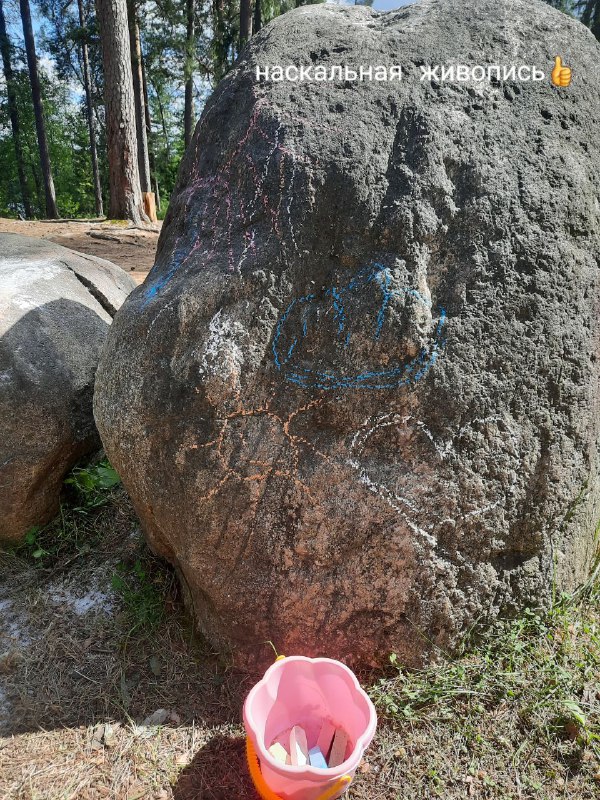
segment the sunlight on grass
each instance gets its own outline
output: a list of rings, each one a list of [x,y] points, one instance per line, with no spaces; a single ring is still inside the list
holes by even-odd
[[[590,798],[600,791],[600,588],[597,582],[589,584],[574,597],[565,595],[547,612],[527,610],[517,619],[498,622],[478,637],[472,636],[457,658],[417,671],[405,670],[392,655],[389,674],[375,683],[370,692],[382,717],[397,731],[405,731],[409,747],[399,753],[410,759],[410,748],[420,733],[430,737],[431,742],[442,740],[459,755],[453,764],[445,750],[431,756],[431,771],[426,776],[432,796],[450,796],[450,787],[467,776],[485,797],[485,787],[496,787],[497,797],[513,796],[510,789],[504,794],[498,778],[512,775],[530,790],[550,792],[539,797],[563,796],[554,793],[572,777],[588,787]]]

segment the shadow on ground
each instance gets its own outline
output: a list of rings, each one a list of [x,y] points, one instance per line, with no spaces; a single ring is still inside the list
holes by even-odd
[[[253,800],[257,797],[248,770],[245,754],[245,738],[241,736],[232,737],[216,736],[197,752],[192,761],[181,773],[173,792],[174,800],[231,800],[235,798]]]

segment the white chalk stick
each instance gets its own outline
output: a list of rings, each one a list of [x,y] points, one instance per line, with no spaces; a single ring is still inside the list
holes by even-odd
[[[308,764],[308,750],[306,734],[303,728],[299,726],[294,726],[291,731],[290,736],[290,756],[292,765],[304,766]]]
[[[269,752],[274,758],[282,763],[286,764],[290,764],[290,758],[287,752],[283,746],[280,743],[276,742],[269,747]]]
[[[336,730],[335,726],[328,720],[325,720],[322,726],[317,742],[317,746],[325,757],[326,759],[329,754]]]
[[[337,729],[334,738],[332,745],[328,763],[329,767],[331,768],[339,766],[345,759],[345,755],[348,739],[346,732],[341,729]]]
[[[328,767],[326,760],[318,746],[315,746],[309,750],[309,757],[310,765],[319,768],[327,769]]]

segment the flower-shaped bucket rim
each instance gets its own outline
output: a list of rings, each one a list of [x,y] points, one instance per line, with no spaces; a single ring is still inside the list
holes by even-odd
[[[256,736],[256,726],[253,718],[252,709],[254,698],[262,686],[268,682],[271,675],[277,670],[287,668],[291,662],[303,662],[312,664],[321,663],[329,664],[346,673],[350,678],[357,692],[364,701],[369,713],[369,721],[364,733],[359,736],[348,758],[335,769],[335,774],[330,775],[332,780],[342,773],[355,770],[374,735],[377,723],[377,717],[374,705],[360,684],[355,674],[343,663],[334,659],[322,657],[314,658],[303,656],[288,656],[280,658],[269,667],[262,678],[251,689],[244,704],[243,713],[246,730],[252,741],[259,759],[267,762],[270,768],[284,776],[299,775],[305,778],[321,781],[328,778],[327,772],[323,768],[319,768],[308,765],[302,766],[280,763],[268,751],[263,742],[258,740]]]

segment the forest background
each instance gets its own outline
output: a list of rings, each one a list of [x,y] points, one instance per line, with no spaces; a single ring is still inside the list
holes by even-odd
[[[207,98],[238,57],[247,39],[278,15],[317,0],[71,0],[0,0],[0,46],[3,67],[0,76],[0,216],[26,219],[87,218],[107,216],[145,222],[143,198],[153,192],[159,219],[164,217],[182,157]],[[600,0],[549,0],[549,4],[580,18],[600,39]],[[124,137],[137,149],[137,174],[128,175],[125,188],[115,185],[123,172],[124,140],[110,142],[110,114],[117,114],[117,127],[131,128]],[[408,4],[407,0],[355,0],[382,11]],[[111,96],[124,81],[132,84],[127,99],[132,108],[123,108],[123,99],[111,103]]]

